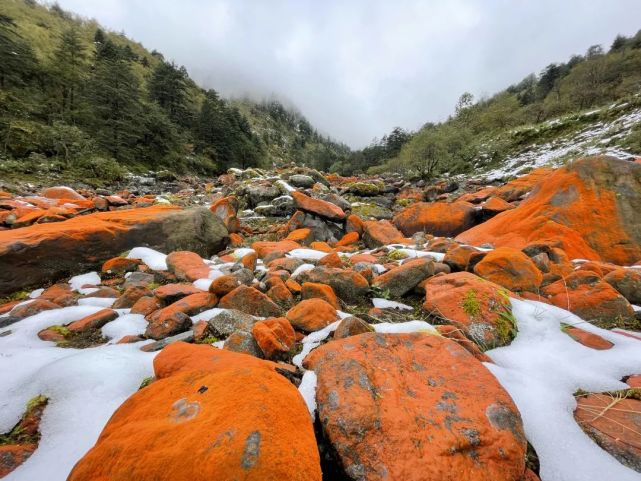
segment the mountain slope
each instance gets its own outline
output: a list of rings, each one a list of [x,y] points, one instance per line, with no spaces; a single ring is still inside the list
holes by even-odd
[[[348,173],[372,168],[372,172],[396,171],[428,178],[449,174],[466,174],[495,170],[495,175],[510,176],[525,168],[550,162],[559,163],[569,158],[600,153],[628,157],[641,154],[641,130],[639,126],[641,103],[641,30],[634,37],[617,36],[607,53],[600,45],[591,46],[584,55],[575,55],[566,62],[549,64],[539,75],[533,74],[489,98],[475,100],[469,92],[461,95],[453,115],[442,123],[427,123],[415,133],[407,133],[402,139],[402,148],[389,149],[391,135],[356,153],[344,164],[337,166],[338,171]]]
[[[166,169],[174,172],[212,175],[233,167],[266,166],[276,163],[325,159],[326,167],[349,153],[349,149],[318,134],[302,115],[275,102],[229,101],[221,98],[215,90],[201,88],[189,76],[185,69],[165,59],[161,53],[150,51],[121,33],[107,32],[95,21],[81,18],[64,11],[58,5],[44,6],[30,0],[7,0],[0,5],[0,170],[5,176],[75,179],[80,178],[108,182],[121,178],[127,171],[141,172]]]

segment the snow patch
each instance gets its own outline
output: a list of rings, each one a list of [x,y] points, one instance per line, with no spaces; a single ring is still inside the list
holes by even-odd
[[[591,392],[598,392],[628,388],[620,379],[624,376],[641,372],[641,341],[595,327],[569,312],[540,302],[511,299],[512,309],[518,325],[518,333],[511,345],[486,352],[495,363],[484,363],[513,398],[522,416],[526,435],[538,454],[541,467],[541,479],[545,481],[573,481],[596,480],[639,481],[641,475],[621,464],[595,443],[584,433],[574,419],[573,414],[576,404],[573,393],[580,389]],[[575,341],[560,330],[562,322],[598,335],[614,344],[610,350],[594,350]]]
[[[164,271],[168,270],[166,262],[166,255],[153,249],[145,247],[136,247],[131,250],[127,256],[128,259],[139,259],[143,262],[150,268],[154,270]]]

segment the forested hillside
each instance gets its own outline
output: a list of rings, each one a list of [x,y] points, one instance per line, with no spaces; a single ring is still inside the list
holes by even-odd
[[[443,173],[462,173],[474,170],[499,166],[507,160],[537,146],[556,142],[563,137],[569,140],[592,128],[603,133],[602,144],[626,149],[635,154],[641,154],[641,130],[636,112],[641,106],[641,31],[632,37],[617,36],[608,50],[597,44],[588,48],[585,54],[572,56],[567,62],[549,64],[540,74],[531,74],[518,83],[488,98],[475,99],[470,93],[462,94],[455,108],[454,114],[443,123],[428,123],[416,132],[407,132],[398,128],[361,151],[354,153],[346,163],[334,165],[335,170],[345,173],[358,172],[370,169],[374,172],[397,171],[431,178]],[[570,148],[572,143],[567,143],[567,155],[583,155],[587,152]],[[541,156],[547,151],[541,148]]]
[[[6,175],[45,175],[49,173],[75,178],[96,177],[107,181],[121,178],[127,171],[166,170],[181,173],[216,174],[230,167],[269,166],[274,163],[315,159],[325,152],[335,161],[337,155],[345,155],[349,150],[319,135],[300,114],[290,111],[275,101],[258,105],[250,101],[230,103],[212,89],[206,90],[195,84],[186,71],[156,51],[149,51],[123,34],[105,31],[95,21],[83,19],[64,11],[56,4],[44,6],[30,0],[4,0],[0,6],[0,171]]]

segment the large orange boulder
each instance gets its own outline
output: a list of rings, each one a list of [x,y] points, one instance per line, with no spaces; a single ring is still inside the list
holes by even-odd
[[[403,235],[389,220],[381,220],[377,221],[367,221],[363,222],[363,240],[368,247],[373,248],[385,245],[399,243],[405,239]]]
[[[438,202],[430,203],[420,202],[411,205],[399,213],[393,218],[393,222],[400,231],[406,236],[410,236],[418,232],[425,232],[437,236],[454,236],[468,229],[474,225],[476,218],[476,211],[473,205],[466,202],[456,202],[452,203]]]
[[[633,320],[635,316],[634,311],[630,303],[608,283],[603,280],[595,273],[588,271],[576,271],[566,277],[550,284],[541,290],[550,303],[572,312],[584,320],[589,321],[596,321]]]
[[[0,231],[0,296],[34,285],[38,286],[74,274],[83,273],[100,267],[104,261],[141,244],[165,253],[178,250],[189,250],[206,257],[218,252],[225,246],[228,236],[227,231],[221,221],[205,208],[196,208],[185,210],[170,206],[153,206],[153,207],[95,213],[77,217],[61,222],[38,224],[16,230]]]
[[[592,157],[577,160],[549,175],[533,189],[529,196],[516,208],[503,213],[459,235],[457,241],[478,245],[489,242],[498,247],[506,246],[521,249],[532,243],[545,243],[561,248],[572,258],[603,260],[621,265],[629,265],[641,258],[641,195],[641,165],[609,157]]]
[[[467,272],[459,272],[430,278],[424,285],[425,291],[425,300],[423,307],[426,311],[443,319],[447,324],[451,324],[460,329],[466,336],[474,341],[483,348],[491,348],[509,344],[516,334],[516,327],[507,291],[498,285]]]
[[[286,313],[286,318],[290,321],[292,326],[297,329],[306,332],[311,332],[319,330],[325,327],[331,323],[337,320],[337,310],[330,304],[322,299],[314,298],[301,301]]]
[[[216,372],[237,367],[238,365],[275,370],[277,364],[244,354],[219,349],[207,344],[191,344],[184,342],[175,342],[162,349],[154,359],[153,364],[156,378],[165,378],[180,373],[199,371]]]
[[[343,221],[346,217],[345,212],[338,206],[329,202],[312,198],[300,192],[292,192],[291,195],[294,200],[294,204],[297,209],[325,218],[332,221]]]
[[[285,479],[297,481],[318,481],[322,480],[319,455],[310,416],[303,399],[292,383],[272,370],[238,361],[219,369],[183,372],[159,379],[137,392],[121,405],[108,422],[95,445],[76,465],[69,476],[69,481],[89,481],[126,480],[149,481],[165,480],[180,481],[218,480],[279,481]]]
[[[513,291],[536,291],[540,285],[543,279],[543,275],[530,258],[519,250],[507,247],[496,249],[487,253],[480,262],[475,265],[474,272],[480,276]]]
[[[487,369],[467,351],[454,342],[442,337],[423,333],[401,334],[368,333],[330,342],[318,348],[307,357],[304,365],[318,375],[316,397],[320,422],[325,436],[337,455],[348,479],[374,481],[393,480],[416,481],[438,481],[449,479],[484,481],[520,481],[525,469],[526,442],[519,413],[511,398]]]
[[[201,278],[207,278],[209,274],[209,268],[198,254],[188,251],[176,251],[169,254],[166,259],[168,270],[175,275],[179,280],[194,281]]]

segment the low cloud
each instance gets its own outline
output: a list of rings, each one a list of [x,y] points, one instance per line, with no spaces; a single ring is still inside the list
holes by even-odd
[[[279,97],[296,105],[319,130],[354,147],[361,147],[398,125],[413,130],[428,121],[442,120],[450,114],[461,92],[470,91],[477,97],[491,94],[556,61],[566,61],[573,53],[582,53],[593,43],[608,47],[616,34],[633,35],[641,26],[641,3],[637,0],[563,0],[514,1],[510,0],[397,1],[371,0],[277,0],[273,1],[251,0],[58,0],[63,8],[97,20],[110,29],[123,32],[185,67],[201,85],[215,88],[226,96]]]

